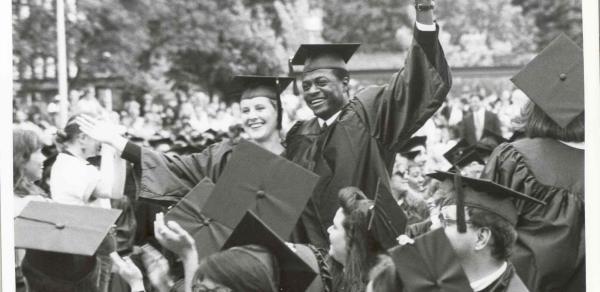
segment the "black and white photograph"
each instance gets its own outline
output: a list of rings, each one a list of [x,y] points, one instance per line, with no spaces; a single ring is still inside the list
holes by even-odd
[[[593,0],[220,0],[11,0],[3,13],[3,81],[1,173],[2,262],[0,290],[22,292],[393,292],[465,291],[484,292],[580,292],[600,290],[600,281],[593,276],[600,266],[598,229],[599,185],[594,175],[600,168],[599,142],[600,70],[599,4]]]

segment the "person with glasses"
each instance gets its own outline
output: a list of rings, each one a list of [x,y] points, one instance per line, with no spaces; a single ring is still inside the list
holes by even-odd
[[[489,180],[478,179],[461,176],[455,173],[439,171],[428,175],[441,182],[440,191],[446,193],[446,198],[443,202],[439,217],[440,224],[449,240],[470,283],[471,288],[475,291],[496,292],[503,291],[529,291],[517,274],[514,267],[509,259],[512,253],[517,237],[515,226],[517,222],[518,213],[512,200],[538,204],[544,204],[541,201],[499,185]]]

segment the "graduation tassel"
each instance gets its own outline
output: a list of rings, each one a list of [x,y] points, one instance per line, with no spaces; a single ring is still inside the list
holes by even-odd
[[[459,233],[465,233],[466,231],[465,213],[464,198],[464,194],[462,186],[462,179],[460,174],[461,172],[460,168],[456,165],[454,167],[456,171],[454,175],[454,185],[456,193],[456,205],[457,229]]]
[[[282,129],[282,106],[281,99],[280,95],[281,91],[280,85],[279,78],[276,78],[275,80],[276,90],[276,94],[277,102],[276,100],[277,106],[277,129],[280,130]]]
[[[292,85],[293,93],[295,96],[299,96],[300,93],[298,88],[297,85],[296,79],[293,68],[292,59],[293,58],[289,58],[288,61],[288,76],[293,78],[293,83]]]

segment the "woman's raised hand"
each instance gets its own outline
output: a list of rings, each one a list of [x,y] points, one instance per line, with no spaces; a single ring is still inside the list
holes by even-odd
[[[115,145],[116,139],[120,138],[118,126],[107,121],[101,120],[96,119],[86,115],[81,115],[74,120],[79,126],[82,132],[94,139],[102,143],[110,144],[111,145]]]
[[[165,224],[163,213],[157,213],[154,223],[154,230],[155,236],[161,245],[170,250],[182,258],[183,258],[196,253],[195,241],[188,232],[183,229],[176,221],[170,221]]]

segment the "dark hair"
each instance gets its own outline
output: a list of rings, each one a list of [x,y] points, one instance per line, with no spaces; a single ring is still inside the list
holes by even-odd
[[[338,201],[343,213],[345,217],[342,224],[346,234],[347,255],[344,267],[335,261],[332,267],[332,273],[334,277],[334,291],[342,290],[347,292],[364,291],[365,287],[368,282],[368,273],[370,269],[375,264],[377,255],[385,251],[372,236],[368,230],[369,212],[373,202],[367,198],[361,190],[355,187],[347,187],[341,189],[338,194]]]
[[[507,260],[511,254],[517,238],[517,232],[512,224],[498,215],[491,212],[475,208],[471,208],[467,207],[466,209],[470,219],[471,223],[474,227],[485,227],[490,229],[492,234],[491,241],[487,242],[490,247],[492,256],[499,261]]]
[[[13,183],[16,183],[20,179],[22,175],[19,168],[30,160],[32,154],[41,149],[43,145],[40,138],[36,132],[30,130],[18,129],[14,129],[13,132]]]
[[[465,209],[473,226],[481,228],[485,227],[490,229],[492,235],[491,240],[487,243],[490,247],[492,256],[496,259],[502,261],[508,259],[512,253],[513,248],[517,238],[517,233],[515,227],[508,221],[502,217],[490,211],[470,207],[466,206]],[[454,196],[445,198],[441,201],[441,205],[444,206],[456,204],[456,200]]]
[[[277,261],[265,248],[255,245],[246,245],[248,246],[236,247],[210,255],[202,260],[194,277],[194,285],[207,278],[236,292],[240,291],[249,292],[274,292],[278,291],[279,275],[279,270]]]
[[[521,116],[515,119],[514,121],[521,126],[521,130],[530,138],[550,138],[570,142],[581,142],[585,141],[585,114],[583,112],[572,121],[564,128],[560,126],[555,122],[538,106],[534,102],[529,102],[524,108],[521,113]]]
[[[64,144],[64,143],[73,141],[78,134],[82,133],[78,124],[73,121],[80,115],[75,115],[73,116],[72,116],[68,119],[67,124],[64,129],[59,129],[56,134],[56,142],[60,144]]]
[[[379,255],[377,259],[378,261],[376,265],[371,269],[369,277],[371,282],[373,291],[382,292],[390,292],[401,291],[402,285],[400,280],[397,275],[395,266],[390,256],[386,255]]]

